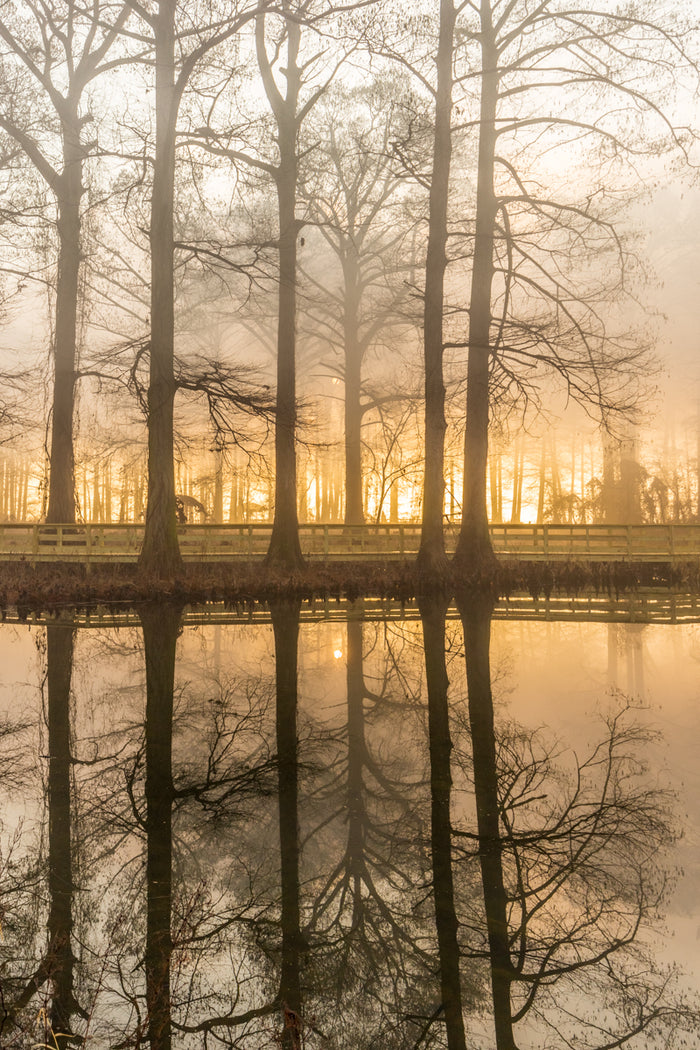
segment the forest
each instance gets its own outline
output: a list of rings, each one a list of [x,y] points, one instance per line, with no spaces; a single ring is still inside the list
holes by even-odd
[[[428,574],[446,568],[445,526],[459,529],[454,564],[466,570],[491,563],[489,522],[688,523],[700,521],[700,401],[686,375],[683,406],[654,431],[655,383],[667,365],[649,290],[655,278],[638,229],[661,186],[692,186],[697,147],[698,34],[691,13],[672,5],[564,4],[551,0],[444,0],[407,5],[388,0],[240,0],[4,0],[0,5],[0,293],[3,385],[0,406],[0,518],[6,522],[144,522],[140,567],[165,578],[179,570],[178,523],[272,522],[267,564],[292,569],[301,565],[300,522],[415,522],[422,528],[417,565]]]

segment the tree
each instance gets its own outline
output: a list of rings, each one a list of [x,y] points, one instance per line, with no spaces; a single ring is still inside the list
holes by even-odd
[[[458,764],[473,778],[477,831],[458,826],[454,834],[465,843],[462,857],[480,867],[486,927],[464,954],[486,958],[490,973],[497,1050],[516,1050],[515,1026],[526,1019],[552,1033],[558,1044],[610,1050],[644,1039],[643,1045],[683,1046],[683,1038],[697,1023],[696,1009],[677,988],[675,977],[656,962],[643,931],[657,916],[667,893],[669,872],[664,854],[674,839],[673,799],[650,778],[643,756],[651,731],[637,720],[635,708],[619,697],[603,721],[601,734],[586,752],[579,745],[567,755],[564,745],[547,739],[546,731],[496,725],[489,655],[492,603],[482,595],[464,594],[459,602],[466,658],[471,756],[459,755]]]
[[[50,0],[46,3],[25,2],[19,11],[15,0],[7,0],[0,8],[0,36],[12,57],[3,61],[4,84],[0,114],[0,128],[17,144],[55,198],[58,248],[53,356],[54,370],[51,430],[49,496],[47,515],[48,522],[75,522],[73,427],[77,358],[77,330],[79,311],[79,277],[83,255],[81,202],[86,189],[83,184],[85,161],[96,150],[96,141],[85,141],[84,132],[94,118],[85,105],[86,91],[96,78],[122,60],[108,57],[130,14],[131,3],[109,4],[94,0],[86,5],[74,0]],[[46,115],[35,113],[37,91]],[[46,136],[47,123],[52,134]]]
[[[414,269],[414,222],[410,218],[403,180],[395,170],[392,142],[405,136],[405,105],[395,80],[377,76],[369,85],[330,93],[322,110],[308,130],[308,136],[323,142],[315,152],[317,172],[308,174],[302,188],[308,200],[309,226],[315,224],[323,240],[319,249],[314,242],[301,271],[310,288],[303,315],[303,327],[316,342],[320,339],[342,349],[341,375],[344,387],[345,525],[364,524],[362,424],[365,416],[378,404],[400,395],[371,396],[363,383],[363,370],[369,351],[376,346],[390,353],[395,340],[405,334],[412,321],[406,309],[409,290],[406,280]],[[339,281],[329,267],[323,241],[339,262]]]
[[[443,571],[446,564],[443,526],[445,489],[444,458],[446,426],[445,415],[445,386],[443,366],[444,343],[443,324],[445,274],[447,266],[448,206],[452,147],[452,120],[455,48],[454,36],[457,13],[453,0],[440,0],[440,19],[436,60],[437,78],[434,95],[435,105],[435,124],[430,185],[427,256],[425,274],[424,309],[425,447],[425,467],[421,538],[417,561],[420,569],[427,574]]]
[[[198,64],[216,48],[222,46],[242,28],[268,0],[251,9],[227,10],[224,16],[214,7],[208,9],[209,21],[201,20],[193,31],[185,14],[186,28],[180,31],[177,25],[177,0],[159,0],[155,12],[135,0],[130,4],[151,29],[155,60],[155,91],[156,129],[151,202],[150,244],[151,254],[151,300],[150,377],[148,395],[148,494],[144,540],[139,562],[143,569],[164,576],[171,576],[181,565],[176,524],[173,430],[175,388],[174,365],[174,244],[173,223],[177,121],[183,95]],[[186,49],[180,60],[176,61],[176,40],[179,48]]]
[[[626,162],[663,145],[682,149],[684,134],[675,128],[658,101],[666,87],[672,88],[677,65],[689,66],[680,34],[660,20],[647,19],[634,9],[563,8],[551,0],[538,5],[480,0],[475,25],[464,28],[464,42],[476,48],[475,74],[480,86],[480,115],[465,126],[478,133],[477,178],[469,316],[463,518],[455,559],[460,567],[474,567],[492,558],[486,507],[486,474],[490,407],[495,398],[511,392],[536,400],[541,395],[532,377],[535,368],[563,379],[567,394],[605,417],[614,412],[631,413],[639,397],[634,381],[645,368],[645,345],[637,336],[617,335],[609,318],[625,299],[629,258],[617,229],[607,187],[624,176]],[[576,160],[579,177],[597,149],[598,161],[584,186],[557,175],[551,159],[554,151]],[[649,137],[645,144],[638,130],[640,118]],[[647,75],[649,88],[639,86]]]

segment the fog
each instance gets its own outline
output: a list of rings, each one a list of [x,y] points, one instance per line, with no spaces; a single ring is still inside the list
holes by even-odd
[[[494,212],[487,293],[473,254],[486,170],[477,112],[489,85],[471,11],[460,10],[446,66],[438,54],[439,6],[426,4],[409,15],[390,4],[340,13],[330,5],[299,4],[300,25],[273,14],[256,22],[244,4],[217,24],[214,5],[203,4],[190,24],[176,4],[171,27],[176,41],[168,83],[155,83],[153,61],[159,31],[153,5],[111,8],[103,24],[65,0],[44,11],[3,13],[0,214],[2,519],[15,520],[142,521],[148,501],[146,401],[154,381],[153,332],[163,322],[165,363],[174,356],[172,485],[205,508],[195,520],[266,522],[282,511],[281,474],[293,469],[298,521],[419,522],[428,512],[423,498],[430,405],[425,399],[431,270],[440,235],[447,255],[440,299],[439,359],[446,389],[442,513],[452,523],[463,518],[465,491],[464,433],[469,369],[477,367],[476,300],[485,293],[489,347],[488,468],[477,487],[491,522],[696,522],[699,511],[697,324],[698,226],[696,39],[670,11],[658,10],[658,25],[609,20],[609,4],[586,16],[590,56],[553,3],[534,31],[541,51],[528,58],[529,4],[509,10],[507,31],[495,3],[492,14],[504,56],[491,118],[500,151],[489,178],[500,212]],[[274,424],[291,396],[296,462],[280,469]],[[158,126],[175,139],[172,198],[160,200]],[[439,150],[441,68],[450,70],[450,169]],[[437,232],[436,192],[445,179],[445,230]],[[154,233],[155,206],[169,213],[163,235]],[[44,68],[34,63],[43,42],[51,41]],[[178,108],[164,117],[174,83]],[[81,179],[69,201],[69,181],[77,171]],[[59,376],[69,384],[59,399]]]

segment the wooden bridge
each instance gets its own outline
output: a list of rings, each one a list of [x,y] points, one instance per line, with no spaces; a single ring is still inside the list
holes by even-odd
[[[684,562],[700,559],[700,525],[577,525],[555,524],[533,525],[493,524],[490,528],[494,550],[503,558],[519,560],[632,561]],[[144,525],[95,523],[72,525],[53,525],[33,523],[0,523],[0,561],[22,560],[34,564],[42,562],[77,562],[87,564],[137,561],[143,539]],[[341,524],[303,524],[299,527],[302,552],[311,560],[411,560],[417,552],[420,540],[420,524],[346,526]],[[211,562],[261,559],[267,552],[272,526],[266,524],[188,525],[177,526],[183,560],[194,562]],[[447,550],[453,552],[458,534],[457,525],[446,525]]]
[[[684,625],[700,625],[700,596],[655,588],[639,590],[616,598],[603,594],[556,595],[535,599],[522,593],[498,600],[492,616],[496,620],[574,623]],[[421,621],[416,601],[402,602],[385,598],[365,598],[353,601],[325,598],[302,602],[299,620],[305,624],[327,622],[404,623]],[[92,629],[139,628],[141,624],[137,608],[111,607],[103,604],[92,607],[70,608],[49,612],[24,612],[11,608],[3,610],[2,623],[42,626],[49,625]],[[259,626],[271,624],[270,610],[264,603],[248,602],[233,606],[223,603],[212,602],[204,605],[187,606],[183,611],[182,622],[185,627],[242,625]],[[447,612],[447,620],[456,620],[460,617],[453,602]]]

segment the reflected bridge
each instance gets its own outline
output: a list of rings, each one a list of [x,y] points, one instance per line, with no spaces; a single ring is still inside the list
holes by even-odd
[[[493,524],[489,527],[494,550],[503,560],[542,561],[583,561],[685,562],[700,559],[700,524],[641,525]],[[138,559],[144,535],[144,524],[89,523],[72,525],[33,523],[1,523],[0,528],[0,561],[23,560],[33,564],[45,562],[112,563],[133,563]],[[357,526],[338,524],[304,524],[299,527],[301,547],[306,559],[322,561],[412,560],[418,552],[421,530],[420,524],[376,524]],[[269,524],[183,525],[177,527],[182,558],[189,562],[228,562],[261,560],[266,554],[273,525]],[[455,550],[459,526],[451,522],[444,527],[448,554]]]
[[[657,589],[645,589],[615,597],[601,594],[559,595],[537,598],[521,593],[498,599],[492,615],[492,619],[514,621],[615,623],[673,625],[700,624],[700,595]],[[325,622],[396,623],[421,621],[417,601],[402,602],[394,599],[373,597],[351,600],[326,597],[307,600],[301,604],[300,624]],[[35,625],[59,625],[95,629],[141,627],[141,619],[137,609],[96,605],[78,609],[66,608],[56,612],[36,612],[7,608],[2,613],[2,622]],[[272,622],[269,607],[264,603],[252,601],[233,605],[222,602],[185,606],[181,621],[183,626],[268,625]],[[459,620],[456,604],[452,602],[446,613],[447,620]]]

